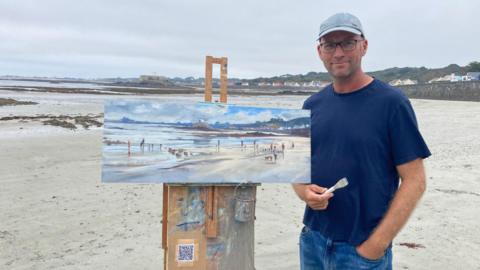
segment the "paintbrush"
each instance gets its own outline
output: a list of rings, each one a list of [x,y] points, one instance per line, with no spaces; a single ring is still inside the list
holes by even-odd
[[[332,192],[336,191],[335,190],[343,188],[347,186],[348,185],[348,181],[346,177],[344,177],[337,181],[337,183],[326,191],[325,193]]]

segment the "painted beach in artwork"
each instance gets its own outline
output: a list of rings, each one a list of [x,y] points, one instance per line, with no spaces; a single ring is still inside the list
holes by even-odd
[[[289,109],[238,106],[215,103],[176,103],[151,100],[106,100],[105,105],[105,121],[103,143],[103,159],[102,182],[142,183],[238,183],[242,182],[263,183],[310,183],[310,111]]]

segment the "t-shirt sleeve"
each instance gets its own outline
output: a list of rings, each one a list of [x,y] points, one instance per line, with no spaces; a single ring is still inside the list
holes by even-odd
[[[406,100],[399,105],[392,115],[389,122],[389,134],[393,151],[393,160],[396,166],[412,161],[418,158],[428,158],[431,154],[419,130],[415,114],[410,102]]]
[[[302,109],[306,110],[304,109],[310,109],[309,104],[309,99],[305,100],[302,106]]]

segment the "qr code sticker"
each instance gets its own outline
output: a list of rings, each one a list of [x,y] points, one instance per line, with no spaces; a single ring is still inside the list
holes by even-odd
[[[177,258],[179,262],[193,262],[194,258],[194,244],[179,244],[178,247],[178,253]]]

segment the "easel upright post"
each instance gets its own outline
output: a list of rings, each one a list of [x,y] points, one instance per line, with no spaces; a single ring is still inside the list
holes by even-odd
[[[206,56],[205,67],[205,79],[204,83],[205,87],[205,102],[212,102],[212,69],[213,57],[211,56]]]
[[[225,103],[227,103],[227,87],[228,83],[227,74],[228,61],[226,57],[222,57],[220,60],[220,102]]]

